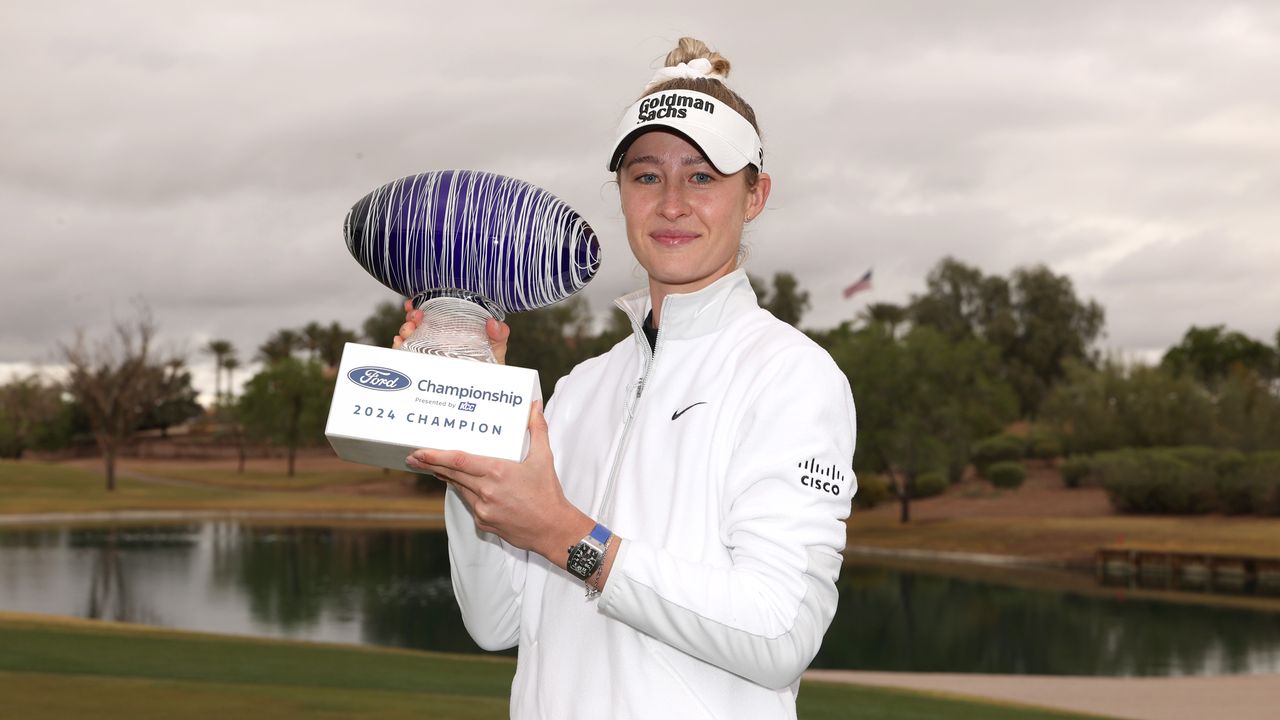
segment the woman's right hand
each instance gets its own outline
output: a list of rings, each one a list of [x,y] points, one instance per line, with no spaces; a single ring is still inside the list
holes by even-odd
[[[491,318],[487,321],[486,329],[491,348],[497,363],[505,365],[505,358],[510,329],[506,323]],[[399,334],[393,339],[392,348],[397,350],[403,343],[417,328],[423,317],[422,311],[413,309],[412,300],[406,299],[404,305],[406,312],[406,320],[399,330]]]

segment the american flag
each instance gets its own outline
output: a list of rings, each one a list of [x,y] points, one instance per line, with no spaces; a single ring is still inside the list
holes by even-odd
[[[855,283],[845,288],[843,292],[843,298],[848,299],[858,292],[871,289],[872,285],[872,270],[868,269],[864,275]]]

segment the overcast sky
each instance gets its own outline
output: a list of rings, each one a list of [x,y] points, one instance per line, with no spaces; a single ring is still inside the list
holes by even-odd
[[[1155,357],[1193,324],[1224,324],[1271,343],[1280,319],[1280,3],[1153,2],[653,2],[635,3],[227,2],[6,3],[0,11],[0,213],[0,372],[57,360],[57,342],[131,314],[135,297],[151,305],[169,346],[189,351],[193,366],[209,365],[197,350],[210,338],[230,338],[246,361],[273,330],[315,320],[357,327],[379,301],[394,297],[356,265],[341,240],[341,221],[353,201],[388,180],[426,170],[467,167],[516,176],[553,191],[585,215],[604,242],[603,268],[586,293],[596,312],[643,281],[626,245],[606,158],[616,123],[680,35],[700,36],[732,60],[730,82],[759,113],[773,190],[769,208],[748,230],[749,272],[791,271],[813,295],[807,327],[831,327],[873,301],[900,302],[922,289],[927,270],[948,253],[991,274],[1042,262],[1106,308],[1106,347],[1134,357]],[[874,267],[874,290],[844,302],[839,290]]]

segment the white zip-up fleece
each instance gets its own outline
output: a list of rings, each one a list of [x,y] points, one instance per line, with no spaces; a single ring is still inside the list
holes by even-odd
[[[656,350],[652,352],[639,326],[650,307],[647,290],[618,300],[632,320],[635,334],[601,356],[585,361],[559,382],[546,411],[556,469],[567,499],[622,538],[604,593],[596,600],[585,600],[583,584],[540,556],[513,548],[493,535],[478,532],[466,507],[451,489],[445,503],[453,584],[467,629],[481,647],[493,650],[520,645],[511,701],[512,718],[794,718],[800,675],[813,658],[837,608],[836,586],[855,481],[852,466],[856,416],[847,380],[824,350],[759,307],[744,272],[737,271],[696,292],[665,298]]]

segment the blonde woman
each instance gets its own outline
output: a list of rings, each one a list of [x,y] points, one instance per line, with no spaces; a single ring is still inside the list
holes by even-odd
[[[846,519],[857,484],[851,468],[856,418],[848,383],[824,350],[760,307],[740,265],[743,228],[764,210],[772,187],[753,109],[725,84],[730,62],[695,39],[683,38],[641,97],[623,116],[607,166],[616,176],[630,250],[648,275],[648,286],[617,301],[633,323],[634,335],[562,378],[544,414],[535,406],[530,424],[531,448],[525,462],[513,463],[453,452],[418,450],[407,462],[448,482],[446,517],[454,588],[468,631],[483,649],[520,648],[510,707],[513,718],[794,718],[800,676],[815,655],[835,612]],[[498,358],[505,356],[508,328],[492,321],[488,330]],[[411,312],[400,335],[407,338],[420,318]]]

